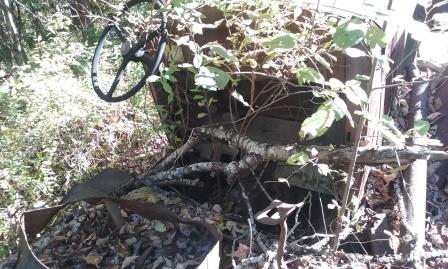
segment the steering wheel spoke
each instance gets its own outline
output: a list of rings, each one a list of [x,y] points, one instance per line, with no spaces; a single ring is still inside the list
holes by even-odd
[[[123,77],[124,76],[124,72],[126,69],[127,64],[128,66],[129,60],[126,58],[124,58],[119,68],[108,92],[106,96],[109,99],[111,99],[119,83]]]
[[[118,25],[114,23],[112,27],[122,43],[126,42],[127,40],[125,36],[124,37],[123,33]]]

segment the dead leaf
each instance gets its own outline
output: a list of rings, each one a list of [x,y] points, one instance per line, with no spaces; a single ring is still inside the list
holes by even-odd
[[[103,257],[99,255],[100,254],[94,252],[90,252],[88,255],[83,257],[83,259],[87,264],[97,266],[95,267],[99,268],[99,263],[102,261]]]
[[[390,182],[394,181],[394,180],[398,175],[398,174],[396,171],[395,173],[387,174],[384,175],[383,179],[386,184],[386,186],[388,186]]]
[[[403,165],[402,165],[395,168],[391,169],[386,172],[390,173],[394,173],[402,171],[408,168],[409,165],[407,164]]]
[[[435,112],[433,113],[428,116],[427,115],[427,120],[432,122],[433,121],[441,117],[443,114],[439,112]]]
[[[131,200],[145,201],[153,203],[155,203],[158,201],[157,200],[156,196],[150,188],[146,187],[144,187],[134,190],[123,196],[120,198]]]
[[[101,247],[105,246],[106,242],[110,239],[107,237],[103,238],[99,238],[97,239],[95,244],[97,244],[95,245]]]
[[[216,222],[220,222],[224,221],[224,216],[220,213],[218,213],[214,211],[213,210],[209,216],[210,219]]]
[[[394,252],[397,253],[398,249],[400,245],[400,239],[396,236],[390,232],[386,230],[384,230],[384,235],[385,233],[388,237],[389,235],[389,245]]]
[[[221,213],[222,212],[222,208],[219,204],[215,204],[214,206],[213,204],[212,210],[218,213]]]
[[[438,111],[443,107],[443,102],[441,98],[439,97],[438,97],[434,99],[434,105],[433,105],[435,110]]]
[[[128,218],[128,214],[125,210],[121,209],[120,211],[121,215],[125,218]]]
[[[237,260],[235,261],[239,262],[247,257],[249,253],[249,247],[241,243],[239,243],[238,249],[233,254],[232,252],[232,256]]]
[[[125,257],[121,266],[121,269],[124,269],[132,265],[139,256],[127,256],[129,257]]]
[[[126,245],[130,246],[134,245],[137,241],[138,240],[134,237],[130,238],[125,240]]]
[[[120,242],[116,245],[116,251],[117,255],[119,255],[121,257],[125,257],[130,256],[131,253],[128,247]]]

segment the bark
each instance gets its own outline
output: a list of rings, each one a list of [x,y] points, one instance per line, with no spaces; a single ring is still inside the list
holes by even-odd
[[[145,176],[142,180],[145,185],[151,185],[156,184],[162,182],[167,182],[175,180],[179,180],[187,177],[193,174],[198,173],[206,172],[215,173],[221,173],[225,175],[228,182],[231,183],[240,175],[242,171],[245,171],[251,169],[255,169],[261,161],[261,157],[254,155],[247,155],[240,160],[228,163],[220,162],[205,162],[197,163],[184,167],[175,168],[170,170],[164,171],[159,172]]]
[[[2,60],[6,63],[12,63],[13,61],[13,57],[11,53],[11,44],[9,44],[8,39],[9,39],[5,28],[2,21],[0,21],[0,40],[4,41],[2,42],[0,42],[0,47],[1,51],[0,56],[0,60]],[[2,13],[0,10],[0,15],[2,15]]]
[[[14,60],[17,65],[23,65],[25,62],[25,53],[23,49],[16,25],[15,19],[12,13],[11,6],[9,0],[0,0],[0,7],[1,7],[6,27],[7,43],[9,40],[10,46],[10,52]]]
[[[259,143],[245,136],[240,136],[233,131],[217,128],[198,128],[197,131],[202,134],[233,143],[239,148],[249,154],[255,154],[261,156],[262,160],[285,161],[291,156],[300,152],[306,152],[307,148],[316,148],[319,152],[315,158],[321,161],[330,162],[349,163],[353,158],[353,147],[346,146],[346,147],[335,148],[328,146],[308,146],[286,145],[273,145],[265,143]],[[359,147],[358,150],[357,163],[362,164],[373,164],[398,163],[397,156],[401,164],[409,163],[417,159],[438,160],[448,159],[448,152],[438,147],[412,145],[399,148],[393,146]]]

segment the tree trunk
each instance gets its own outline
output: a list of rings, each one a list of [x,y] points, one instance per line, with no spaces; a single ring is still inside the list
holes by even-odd
[[[0,50],[1,48],[0,55],[0,61],[2,61],[8,64],[13,62],[13,57],[11,53],[11,44],[9,44],[8,39],[8,35],[4,26],[5,26],[5,22],[3,20],[3,14],[0,8],[0,40],[4,41],[0,43]]]
[[[23,49],[23,40],[24,42],[23,35],[24,25],[23,23],[21,10],[19,4],[16,2],[14,6],[17,13],[17,25],[18,39],[20,43],[22,50],[22,55],[24,59],[24,63],[28,61],[27,56]]]
[[[9,0],[0,0],[0,3],[2,11],[3,18],[5,23],[7,39],[6,40],[10,45],[10,52],[14,60],[17,65],[23,65],[25,62],[25,53],[22,47],[21,42],[16,25],[14,16],[13,16]]]

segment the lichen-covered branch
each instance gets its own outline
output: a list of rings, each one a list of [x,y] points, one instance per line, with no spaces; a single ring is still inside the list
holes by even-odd
[[[225,175],[228,182],[233,182],[236,176],[237,176],[243,171],[256,168],[261,161],[261,158],[258,156],[253,154],[244,156],[240,161],[234,161],[229,163],[219,162],[201,162],[186,166],[158,172],[147,175],[142,179],[143,183],[147,185],[152,185],[160,182],[175,181],[185,178],[194,173],[209,172],[220,173]]]
[[[202,127],[197,129],[199,133],[232,143],[247,153],[259,155],[264,160],[285,161],[291,156],[299,152],[304,151],[308,148],[314,148],[320,152],[315,157],[321,161],[327,161],[349,163],[353,157],[353,147],[343,147],[335,148],[328,146],[308,146],[286,145],[275,145],[257,142],[246,136],[241,136],[237,134],[232,130],[228,130],[221,128],[206,128]],[[442,160],[448,159],[448,152],[438,148],[433,148],[429,146],[423,146],[414,145],[401,148],[392,146],[364,147],[358,147],[357,163],[366,164],[374,164],[393,163],[397,162],[397,155],[402,163],[409,163],[417,159]]]

